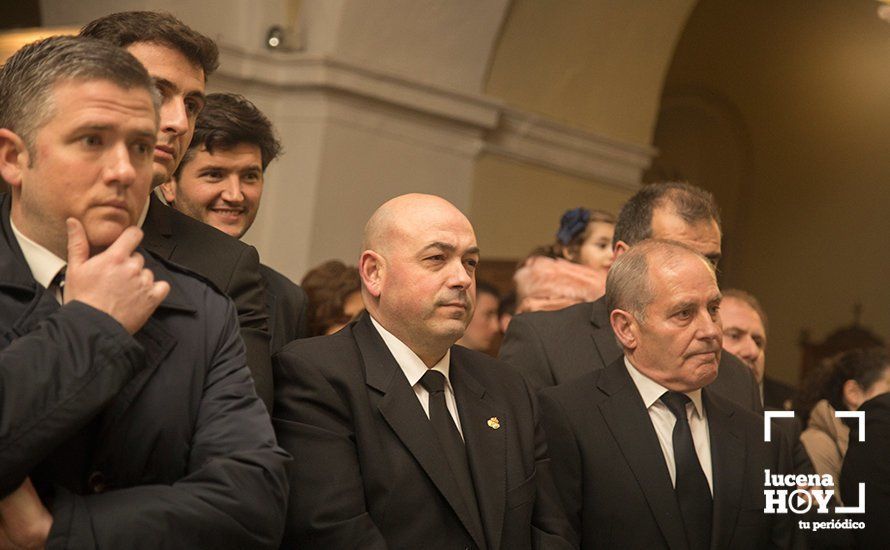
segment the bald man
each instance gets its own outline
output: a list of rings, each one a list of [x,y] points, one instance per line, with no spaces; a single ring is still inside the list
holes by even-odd
[[[411,194],[391,199],[377,210],[366,225],[359,265],[366,313],[337,334],[290,343],[276,357],[275,425],[280,444],[294,456],[285,547],[314,548],[360,548],[491,549],[572,548],[574,538],[558,500],[530,391],[521,376],[502,363],[483,354],[455,345],[472,317],[475,299],[475,269],[480,257],[473,229],[466,217],[449,202],[435,196]]]

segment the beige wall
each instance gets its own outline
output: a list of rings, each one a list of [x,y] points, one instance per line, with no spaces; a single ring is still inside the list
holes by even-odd
[[[677,38],[694,0],[665,0],[657,2],[634,0],[541,1],[537,0],[515,0],[512,5],[493,59],[486,91],[519,107],[544,114],[560,121],[629,142],[649,143],[657,114],[662,83]]]
[[[864,303],[863,323],[887,339],[890,334],[890,293],[886,282],[890,261],[887,242],[890,231],[890,188],[887,184],[890,164],[890,25],[876,18],[876,3],[801,0],[728,2],[703,0],[691,15],[666,82],[666,95],[707,96],[726,107],[723,114],[735,112],[750,141],[750,158],[741,150],[725,152],[725,158],[742,159],[722,173],[712,154],[720,154],[706,138],[716,130],[702,126],[698,115],[679,121],[668,112],[657,130],[655,143],[670,158],[658,160],[700,180],[703,186],[736,193],[738,204],[723,204],[734,214],[733,228],[727,231],[731,263],[725,265],[724,282],[746,289],[760,297],[772,323],[766,369],[778,377],[795,382],[800,361],[798,340],[801,329],[809,328],[817,339],[853,320],[853,303]]]
[[[663,80],[671,59],[671,53],[695,0],[645,1],[590,0],[586,2],[517,0],[512,3],[492,60],[485,92],[511,105],[621,144],[637,147],[650,144],[656,121]],[[493,258],[519,258],[532,248],[552,241],[563,211],[580,205],[617,212],[622,202],[634,192],[637,181],[617,187],[597,177],[516,162],[493,153],[482,155],[477,162],[471,212],[483,250]]]
[[[484,258],[511,259],[521,258],[528,254],[535,245],[553,242],[561,215],[568,209],[583,205],[599,208],[616,214],[629,195],[629,191],[571,176],[491,155],[484,155],[477,162],[470,218],[476,230],[480,247]]]

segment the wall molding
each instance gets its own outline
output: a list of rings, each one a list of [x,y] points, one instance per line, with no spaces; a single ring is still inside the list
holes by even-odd
[[[220,42],[221,64],[216,74],[248,84],[286,90],[307,90],[342,93],[378,102],[414,113],[443,119],[452,124],[468,127],[467,137],[478,152],[485,152],[521,162],[632,191],[639,187],[643,172],[658,152],[654,147],[625,142],[573,127],[541,115],[506,106],[503,101],[481,94],[471,94],[356,65],[343,59],[292,52],[251,51]]]
[[[609,184],[634,192],[639,188],[643,173],[657,153],[656,148],[616,140],[603,135],[578,129],[537,114],[506,107],[502,112],[500,125],[485,138],[484,149],[489,152],[515,160],[540,166],[581,178]]]

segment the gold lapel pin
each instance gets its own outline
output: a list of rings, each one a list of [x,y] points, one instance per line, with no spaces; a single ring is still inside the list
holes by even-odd
[[[491,429],[496,430],[500,428],[500,422],[498,418],[496,417],[491,417],[487,422],[487,424]]]

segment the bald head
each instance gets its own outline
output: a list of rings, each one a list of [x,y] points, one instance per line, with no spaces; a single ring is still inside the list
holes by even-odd
[[[408,194],[391,199],[378,208],[366,225],[363,238],[364,251],[360,260],[360,272],[363,283],[363,297],[369,313],[385,328],[407,345],[424,360],[438,361],[455,341],[461,337],[472,316],[475,299],[475,270],[479,254],[473,229],[467,217],[446,200],[432,195]]]
[[[472,231],[470,223],[460,210],[443,198],[433,195],[410,193],[393,198],[381,205],[370,218],[365,227],[363,237],[363,249],[381,252],[391,243],[423,229],[432,220],[445,219],[452,222],[464,224]]]

